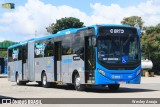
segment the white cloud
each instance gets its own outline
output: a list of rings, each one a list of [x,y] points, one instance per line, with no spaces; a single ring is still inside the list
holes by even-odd
[[[38,34],[46,34],[46,29],[44,29],[52,23],[56,21],[56,19],[59,19],[63,17],[71,17],[69,16],[77,17],[77,18],[81,17],[82,21],[88,22],[87,21],[87,15],[79,10],[65,5],[57,7],[49,4],[45,4],[42,2],[38,0],[28,0],[28,2],[22,8],[22,6],[15,8],[17,9],[13,12],[10,12],[4,13],[2,18],[0,19],[0,23],[3,23],[8,24],[7,29],[11,29],[8,31],[11,32],[21,35],[34,35],[36,30]],[[5,29],[7,28],[2,28]]]
[[[148,1],[144,3],[140,3],[139,5],[124,8],[117,4],[112,4],[108,6],[104,5],[100,3],[90,4],[90,6],[93,10],[93,14],[92,15],[88,15],[84,12],[80,11],[79,9],[73,8],[69,6],[64,5],[60,6],[56,6],[49,4],[45,4],[39,0],[28,0],[28,2],[23,6],[16,7],[15,11],[13,12],[8,12],[4,13],[0,19],[0,24],[3,23],[0,26],[0,32],[2,32],[6,31],[15,34],[13,35],[18,35],[17,38],[12,38],[19,41],[34,37],[35,31],[37,31],[38,35],[43,35],[47,34],[46,30],[45,28],[58,19],[62,18],[63,17],[74,17],[78,18],[85,23],[85,25],[108,23],[119,24],[121,20],[125,17],[133,16],[136,15],[141,16],[145,23],[144,25],[146,26],[155,25],[159,23],[160,23],[160,1],[158,0],[148,0]]]
[[[160,23],[160,1],[158,0],[149,0],[145,3],[140,3],[139,5],[135,6],[128,7],[124,8],[121,7],[117,4],[112,4],[109,6],[102,5],[101,3],[90,4],[90,5],[92,8],[94,12],[94,16],[98,16],[102,18],[102,19],[106,19],[105,23],[120,23],[124,17],[135,16],[141,16],[145,23],[143,24],[146,26],[155,25],[159,23]]]
[[[0,42],[4,41],[5,39],[5,37],[4,39],[1,35],[0,38]]]

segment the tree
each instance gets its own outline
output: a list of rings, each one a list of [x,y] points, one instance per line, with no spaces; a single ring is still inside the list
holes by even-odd
[[[7,52],[5,48],[4,50],[4,47],[6,47],[6,48],[11,45],[17,44],[17,42],[7,41],[9,40],[5,40],[2,42],[0,42],[0,47],[1,45],[2,44],[4,45],[0,48],[3,48],[3,49],[0,49],[0,58],[6,58],[7,56]]]
[[[139,25],[140,29],[142,29],[143,25],[144,22],[143,22],[141,17],[137,16],[130,16],[132,17],[128,17],[122,18],[124,19],[120,22],[123,24],[133,26],[136,24],[136,21]]]
[[[160,59],[159,61],[160,57],[160,24],[159,24],[155,26],[145,27],[144,28],[145,32],[143,36],[141,37],[142,47],[143,57],[144,57],[148,58],[152,60],[154,67],[153,65],[153,69],[160,70]],[[158,73],[157,71],[156,73]]]
[[[58,20],[56,20],[56,23],[52,23],[49,27],[45,28],[48,30],[46,31],[53,34],[58,32],[58,31],[70,28],[79,28],[83,27],[83,24],[85,23],[81,22],[80,21],[80,20],[76,18],[72,17],[64,17],[66,18],[62,18]]]
[[[0,58],[6,58],[7,56],[7,51],[1,51],[0,49]]]
[[[144,28],[145,32],[147,35],[154,34],[160,34],[160,24],[159,24],[155,26],[145,27]]]
[[[155,26],[145,27],[144,28],[145,32],[143,36],[141,37],[142,45],[142,49],[144,53],[143,53],[146,57],[150,58],[149,52],[150,53],[154,54],[156,51],[156,53],[160,51],[160,24],[159,24]]]

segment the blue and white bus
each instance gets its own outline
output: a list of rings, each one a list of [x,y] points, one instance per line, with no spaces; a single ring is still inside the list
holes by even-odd
[[[35,81],[44,87],[49,87],[53,84],[57,84],[61,83],[70,85],[74,85],[76,90],[80,91],[85,89],[86,86],[90,85],[94,86],[95,85],[108,86],[109,89],[114,90],[118,90],[121,83],[128,84],[140,84],[141,78],[141,60],[140,37],[140,33],[138,29],[133,27],[121,25],[109,25],[105,24],[103,25],[97,25],[81,28],[73,28],[65,30],[59,31],[58,33],[38,38],[31,39],[9,47],[8,50],[8,77],[9,81],[16,81],[18,85],[24,85],[28,82]]]

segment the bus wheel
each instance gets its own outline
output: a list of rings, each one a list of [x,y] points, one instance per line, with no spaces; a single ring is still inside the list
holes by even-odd
[[[42,86],[42,82],[40,81],[36,81],[38,84],[38,86]]]
[[[109,84],[108,86],[109,90],[113,91],[117,91],[119,89],[120,85],[121,84]]]
[[[42,75],[42,86],[45,88],[49,88],[50,87],[50,83],[48,82],[47,81],[47,77],[45,71]]]
[[[81,84],[80,83],[80,77],[77,73],[75,76],[74,82],[75,88],[77,91],[83,91],[85,88],[85,86]]]

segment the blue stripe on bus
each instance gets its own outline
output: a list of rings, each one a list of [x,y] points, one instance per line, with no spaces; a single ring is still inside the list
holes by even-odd
[[[46,68],[50,69],[51,67],[51,65],[47,65]]]
[[[81,28],[73,28],[60,31],[58,32],[60,33],[48,35],[43,37],[38,38],[34,38],[24,41],[20,42],[19,44],[13,45],[9,47],[8,48],[8,49],[23,45],[24,44],[28,43],[30,41],[36,41],[43,40],[56,37],[61,36],[67,35],[66,34],[68,31],[70,35],[71,34],[78,32],[76,31],[78,31],[89,28],[93,27],[95,30],[95,35],[98,35],[98,29],[97,25],[92,25],[94,26],[89,26]],[[118,24],[102,24],[98,26],[115,26],[124,27],[133,28],[131,26]],[[138,30],[138,35],[140,35],[140,33],[138,29],[137,32]]]
[[[83,66],[82,69],[83,73],[85,70]]]
[[[66,59],[62,60],[62,62],[63,64],[67,63],[71,63],[72,61],[72,59]]]

